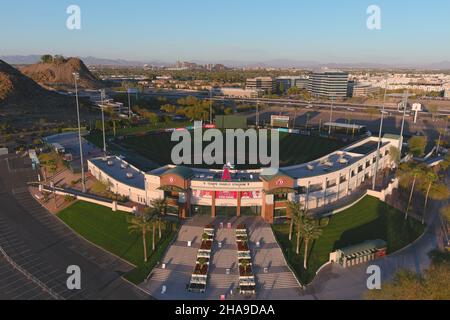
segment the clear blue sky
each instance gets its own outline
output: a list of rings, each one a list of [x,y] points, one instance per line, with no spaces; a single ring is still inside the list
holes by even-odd
[[[437,62],[450,59],[450,0],[411,1],[399,0],[307,0],[135,0],[118,1],[106,0],[2,0],[0,8],[0,55],[19,54],[40,54],[44,53],[144,60],[204,60],[213,62],[219,60],[261,61],[276,59],[310,60],[322,62],[355,62],[420,63]],[[81,6],[82,30],[70,32],[66,27],[66,9],[71,3]],[[371,3],[381,7],[382,29],[378,31],[371,31],[366,28],[366,9]]]

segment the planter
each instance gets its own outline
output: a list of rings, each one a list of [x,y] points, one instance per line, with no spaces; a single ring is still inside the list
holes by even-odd
[[[212,249],[212,245],[213,241],[209,241],[209,240],[207,241],[202,241],[202,243],[200,249],[201,250],[206,250],[210,251]]]

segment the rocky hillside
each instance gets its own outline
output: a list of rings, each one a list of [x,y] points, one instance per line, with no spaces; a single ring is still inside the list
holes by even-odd
[[[76,58],[64,58],[60,57],[47,62],[42,62],[22,67],[21,72],[28,76],[38,83],[44,86],[54,88],[68,88],[72,89],[74,86],[74,82],[73,73],[76,72],[80,75],[78,83],[80,87],[88,89],[97,89],[101,87],[101,81],[94,76],[80,59]]]
[[[52,94],[40,86],[34,81],[28,77],[24,75],[18,70],[1,60],[0,61],[0,103],[11,102],[21,100],[26,97],[30,99],[38,99],[48,97]]]
[[[0,59],[0,125],[6,121],[16,128],[28,128],[34,125],[43,119],[56,123],[74,123],[76,119],[76,109],[75,100],[73,97],[61,95],[53,91],[49,91],[42,87],[33,80],[23,74],[18,70]],[[86,108],[84,108],[84,115],[90,111]],[[82,100],[82,107],[86,104]]]

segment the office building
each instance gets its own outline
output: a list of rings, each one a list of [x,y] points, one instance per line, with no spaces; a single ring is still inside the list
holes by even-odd
[[[327,71],[325,72],[318,72],[311,74],[309,80],[308,89],[313,96],[319,98],[341,100],[345,99],[348,95],[348,82],[349,74],[344,72],[332,71],[334,72]]]
[[[272,93],[276,91],[276,80],[275,80],[270,77],[258,77],[254,78],[250,78],[246,80],[246,89],[251,90],[263,90],[268,94]]]

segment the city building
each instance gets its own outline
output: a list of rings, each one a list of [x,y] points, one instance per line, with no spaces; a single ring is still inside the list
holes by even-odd
[[[348,85],[349,90],[348,95],[350,97],[366,97],[377,94],[380,90],[380,88],[376,87],[374,87],[370,84],[361,83],[349,82],[349,87]]]
[[[100,102],[102,101],[96,102],[96,106],[100,109],[102,109],[102,108],[106,111],[108,111],[114,113],[115,115],[128,114],[128,107],[125,107],[123,103],[119,102],[116,102],[112,99],[107,99],[102,102],[104,103]]]
[[[280,88],[281,84],[285,91],[288,90],[293,87],[297,87],[301,89],[306,89],[308,85],[309,79],[305,77],[301,76],[281,76],[277,78],[276,79],[277,87]]]
[[[449,99],[450,99],[450,83],[446,83],[444,86],[444,98]]]
[[[312,96],[319,98],[342,100],[346,98],[348,94],[348,90],[349,74],[344,72],[332,71],[327,71],[321,72],[312,73],[309,80],[308,89]]]
[[[250,89],[245,89],[230,87],[225,87],[221,88],[218,88],[214,89],[214,94],[220,96],[230,97],[237,98],[256,98],[260,97],[264,94],[264,90]]]
[[[257,77],[255,78],[250,78],[246,80],[246,89],[251,90],[262,90],[268,94],[272,93],[276,91],[276,80],[270,77]]]
[[[267,169],[249,170],[235,170],[225,166],[223,170],[197,169],[181,166],[168,165],[149,172],[143,172],[117,157],[97,158],[88,161],[88,168],[93,177],[107,184],[112,192],[128,197],[131,201],[148,206],[153,199],[166,198],[169,207],[168,214],[175,215],[183,219],[198,214],[210,215],[213,217],[225,215],[258,215],[271,224],[277,219],[289,216],[288,201],[298,201],[308,210],[321,208],[354,194],[359,194],[362,188],[368,188],[376,169],[376,160],[378,140],[376,137],[368,137],[347,147],[305,164],[282,168],[275,173]],[[391,146],[398,146],[398,137],[385,135],[382,140],[378,170],[389,168],[392,164],[389,154]]]

